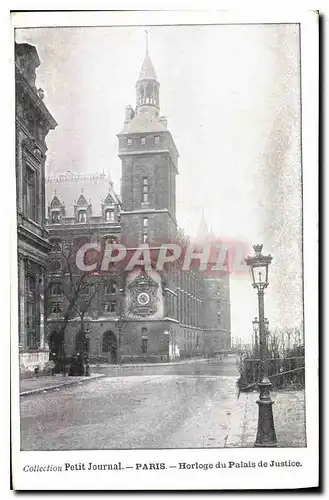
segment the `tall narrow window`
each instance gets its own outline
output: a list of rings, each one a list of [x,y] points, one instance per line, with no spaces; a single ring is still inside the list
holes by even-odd
[[[108,222],[114,221],[114,210],[112,209],[106,209],[105,214],[105,221]]]
[[[142,193],[142,201],[143,203],[147,203],[149,200],[149,196],[148,198],[149,193],[149,189],[148,178],[146,177],[143,178]]]
[[[54,211],[53,211],[51,215],[51,223],[54,224],[59,224],[60,222],[60,215],[58,210]]]
[[[25,173],[25,212],[30,219],[36,220],[36,176],[34,171],[30,168],[26,166]]]
[[[142,237],[142,241],[143,243],[147,243],[148,239],[148,219],[147,217],[143,217]]]
[[[79,210],[78,215],[78,222],[81,223],[85,223],[87,222],[86,215],[86,211],[84,210]]]

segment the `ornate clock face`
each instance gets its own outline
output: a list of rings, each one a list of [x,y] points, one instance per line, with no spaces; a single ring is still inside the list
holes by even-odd
[[[137,300],[140,305],[144,306],[148,304],[150,300],[150,296],[146,292],[142,292],[137,296]]]

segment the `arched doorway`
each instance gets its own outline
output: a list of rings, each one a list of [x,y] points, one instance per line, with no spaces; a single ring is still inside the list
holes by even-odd
[[[50,333],[49,340],[49,360],[54,363],[53,373],[57,373],[64,370],[64,334],[57,330],[55,330]]]
[[[110,364],[116,364],[117,362],[117,340],[115,335],[111,330],[107,331],[103,334],[102,350],[103,354],[105,354]]]
[[[50,357],[55,357],[60,355],[63,353],[64,343],[64,335],[60,332],[57,330],[53,330],[55,331],[52,331],[49,337],[49,341]]]

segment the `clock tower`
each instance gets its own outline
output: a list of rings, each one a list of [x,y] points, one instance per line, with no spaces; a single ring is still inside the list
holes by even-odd
[[[134,248],[143,243],[147,243],[151,246],[160,242],[167,242],[175,238],[177,233],[176,212],[176,180],[178,157],[178,152],[171,134],[167,127],[167,121],[165,117],[160,115],[160,85],[147,49],[136,85],[136,107],[127,106],[125,112],[125,120],[123,130],[118,134],[119,144],[119,156],[122,162],[122,171],[121,190],[123,210],[121,214],[122,228],[122,243],[129,248]]]

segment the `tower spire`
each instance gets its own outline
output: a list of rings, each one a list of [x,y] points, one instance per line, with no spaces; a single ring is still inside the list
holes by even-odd
[[[146,41],[146,55],[148,52],[148,36],[150,31],[149,29],[145,29]]]

